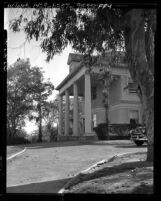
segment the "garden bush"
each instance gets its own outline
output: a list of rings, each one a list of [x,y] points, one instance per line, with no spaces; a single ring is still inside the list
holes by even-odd
[[[109,129],[111,134],[113,134],[117,136],[128,136],[129,131],[130,127],[130,124],[110,124]]]
[[[100,124],[96,127],[93,129],[96,133],[98,138],[98,140],[108,140],[108,127],[106,123],[102,123]]]
[[[96,127],[93,129],[96,133],[98,137],[98,140],[119,140],[130,139],[129,133],[130,125],[128,124],[110,124],[108,129],[106,123],[102,123],[100,124]],[[109,132],[109,135],[106,134]]]
[[[17,136],[17,135],[13,137],[8,136],[7,139],[7,145],[11,145],[24,144],[30,143],[31,142],[23,137]]]
[[[56,128],[55,130],[53,127],[51,134],[50,132],[50,142],[58,141],[57,140],[58,132]]]

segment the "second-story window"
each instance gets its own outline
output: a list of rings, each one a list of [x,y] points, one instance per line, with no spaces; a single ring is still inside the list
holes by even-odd
[[[129,79],[128,77],[128,92],[131,93],[136,93],[137,91],[137,86],[130,77]]]
[[[97,94],[96,93],[96,86],[95,86],[91,88],[91,96],[92,100],[96,99]]]

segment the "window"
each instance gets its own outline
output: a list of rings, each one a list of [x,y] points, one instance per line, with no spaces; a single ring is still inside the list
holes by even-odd
[[[96,99],[96,86],[95,86],[91,88],[91,94],[92,100]]]
[[[136,93],[137,91],[137,85],[133,82],[131,78],[128,78],[128,92],[131,93]]]
[[[131,122],[131,120],[135,120],[135,124],[136,122],[138,125],[139,121],[139,114],[138,110],[131,110],[130,113],[129,117]]]

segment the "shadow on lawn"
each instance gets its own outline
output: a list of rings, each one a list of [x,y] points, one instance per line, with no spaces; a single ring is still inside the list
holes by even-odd
[[[65,178],[67,179],[57,180],[49,181],[38,183],[33,183],[24,185],[9,187],[7,187],[7,193],[58,193],[58,192],[62,187],[63,189],[63,186],[72,178]]]
[[[65,184],[64,188],[67,189],[68,189],[77,184],[82,182],[99,178],[112,175],[135,169],[136,167],[139,168],[145,167],[149,167],[153,166],[153,164],[152,162],[142,161],[138,161],[134,162],[129,162],[118,165],[117,165],[110,167],[105,167],[101,169],[99,169],[91,173],[87,174],[83,174],[81,173],[75,177]],[[140,181],[144,180],[143,179],[140,175]],[[141,189],[135,189],[136,192],[140,190]],[[151,175],[147,177],[150,177],[151,179]],[[110,179],[109,180],[110,182]]]

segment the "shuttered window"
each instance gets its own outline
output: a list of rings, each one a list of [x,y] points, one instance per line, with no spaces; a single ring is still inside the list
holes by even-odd
[[[133,82],[131,78],[129,78],[128,81],[128,92],[131,93],[136,93],[137,91],[137,85]]]

